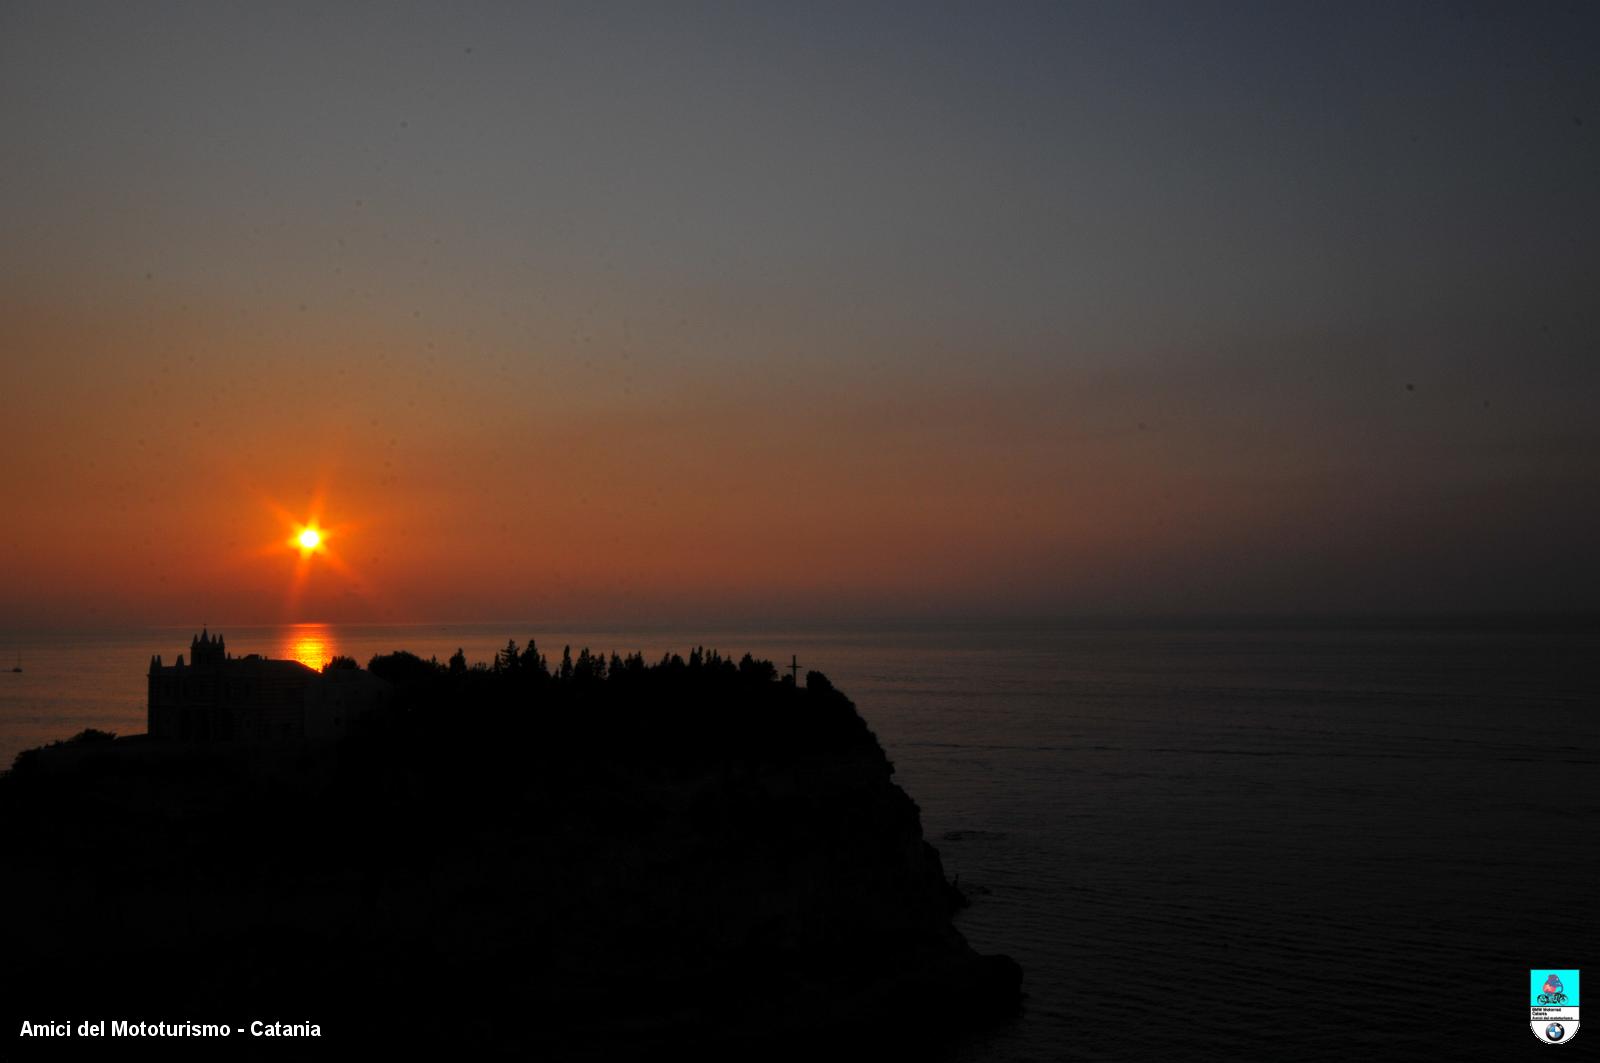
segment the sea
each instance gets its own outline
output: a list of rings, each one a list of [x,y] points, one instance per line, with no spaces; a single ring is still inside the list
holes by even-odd
[[[544,630],[537,625],[293,626],[226,629],[228,651],[321,662],[405,649],[444,660],[460,647],[471,661],[487,660],[512,637],[558,660],[563,646],[658,656],[702,646],[822,671],[854,701],[894,762],[897,780],[920,806],[925,833],[972,902],[956,923],[976,949],[1012,955],[1026,971],[1024,1013],[1002,1027],[946,1044],[942,1057],[959,1061],[1417,1057],[1505,1059],[1535,1049],[1522,1009],[1530,969],[1600,968],[1595,908],[1600,895],[1600,625],[1586,621],[1215,621],[917,625],[786,630]],[[0,647],[0,696],[0,758],[92,727],[127,735],[145,730],[145,673],[151,656],[188,652],[189,628],[81,634],[13,634]]]

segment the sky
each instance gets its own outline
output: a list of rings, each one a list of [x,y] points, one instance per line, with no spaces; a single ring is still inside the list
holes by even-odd
[[[1097,615],[1556,612],[1600,609],[1600,249],[1600,8],[1584,3],[84,4],[1,1],[0,15],[0,450],[5,456],[0,608],[10,625],[318,621],[704,622]],[[305,556],[289,540],[312,520],[324,544]]]

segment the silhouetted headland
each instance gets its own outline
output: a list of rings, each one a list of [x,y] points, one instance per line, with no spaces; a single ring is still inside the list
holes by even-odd
[[[6,1011],[18,1017],[104,1016],[153,1021],[318,1023],[327,1038],[531,1049],[571,1056],[677,1048],[766,1052],[855,1038],[924,1043],[1007,1018],[1019,1007],[1020,970],[1008,957],[976,955],[950,922],[960,901],[883,751],[850,701],[815,670],[798,682],[766,661],[697,650],[659,660],[565,652],[553,668],[534,645],[509,644],[490,665],[424,660],[404,651],[300,674],[258,663],[230,668],[219,637],[210,664],[193,660],[173,682],[219,683],[211,692],[157,689],[175,673],[152,662],[152,726],[169,709],[169,738],[94,733],[21,755],[0,784],[0,823],[6,851]],[[358,703],[334,733],[295,725],[290,703],[327,711],[328,678],[342,672]]]

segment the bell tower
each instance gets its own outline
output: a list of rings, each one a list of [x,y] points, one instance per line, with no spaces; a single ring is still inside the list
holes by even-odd
[[[220,668],[223,662],[227,659],[223,637],[219,635],[212,638],[205,629],[191,641],[191,666],[199,668]]]

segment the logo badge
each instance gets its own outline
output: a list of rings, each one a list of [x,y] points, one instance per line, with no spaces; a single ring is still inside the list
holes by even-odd
[[[1579,1026],[1579,971],[1575,969],[1539,968],[1530,971],[1530,1025],[1536,1037],[1547,1044],[1564,1044],[1576,1036]]]

